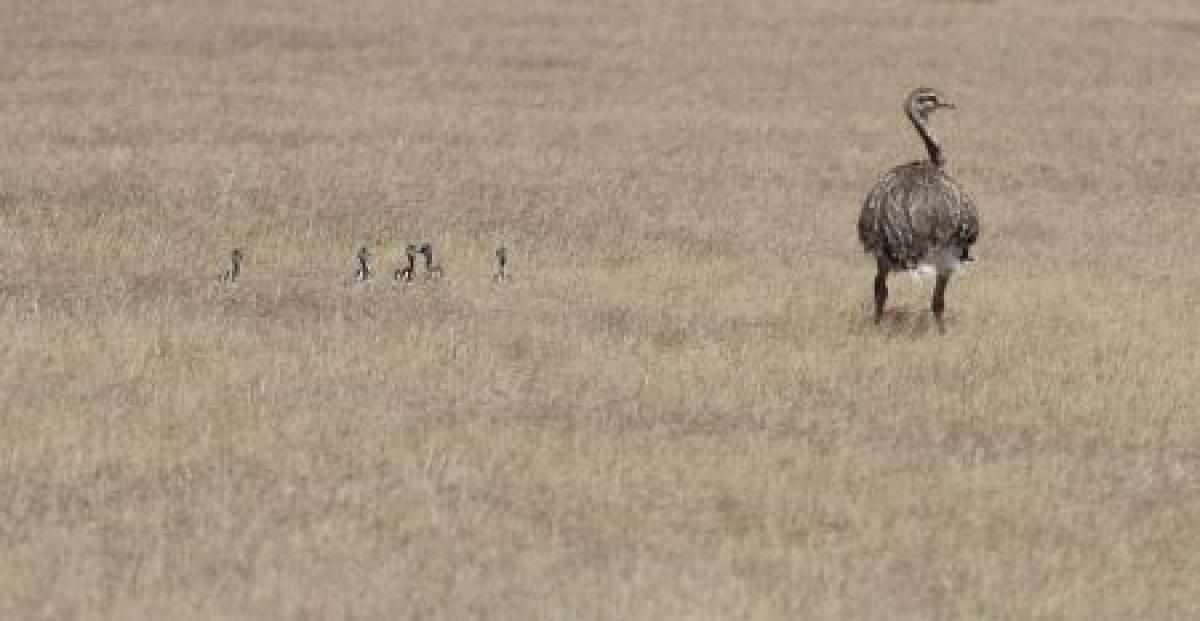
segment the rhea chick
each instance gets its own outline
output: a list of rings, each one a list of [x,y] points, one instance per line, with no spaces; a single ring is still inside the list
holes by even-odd
[[[497,282],[502,282],[507,281],[510,277],[508,269],[508,252],[505,246],[500,246],[495,252],[497,267],[497,271],[494,278]]]
[[[434,263],[433,252],[433,247],[431,243],[427,242],[418,247],[418,252],[424,256],[424,263],[427,277],[431,279],[440,279],[443,275],[443,270],[440,264]]]
[[[231,251],[229,266],[220,274],[219,281],[226,283],[235,283],[240,275],[243,256],[242,249],[236,248]]]
[[[369,264],[370,256],[370,252],[368,247],[364,245],[360,247],[356,255],[357,267],[354,276],[357,281],[364,282],[370,279],[371,275],[371,269]]]
[[[415,270],[416,256],[420,249],[414,244],[408,244],[405,249],[406,259],[407,264],[403,267],[397,269],[394,273],[394,280],[398,281],[411,282],[413,278]]]

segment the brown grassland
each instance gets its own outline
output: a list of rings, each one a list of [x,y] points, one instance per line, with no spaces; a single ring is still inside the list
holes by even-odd
[[[1200,231],[1200,17],[1192,0],[892,0],[881,2],[542,0],[4,0],[0,19],[0,619],[32,619],[1113,619],[1200,619],[1200,265],[1194,255]],[[897,275],[884,325],[870,323],[871,261],[860,250],[854,226],[864,193],[885,169],[923,154],[898,106],[912,86],[940,87],[960,108],[934,118],[955,175],[979,202],[984,231],[970,272],[949,285],[948,334],[939,338],[927,311],[929,285]],[[397,267],[403,242],[432,240],[447,270],[442,282],[352,284],[354,249],[370,243],[381,275]],[[233,246],[248,253],[243,282],[226,288],[215,278]],[[491,282],[491,255],[500,242],[512,249],[513,282]]]

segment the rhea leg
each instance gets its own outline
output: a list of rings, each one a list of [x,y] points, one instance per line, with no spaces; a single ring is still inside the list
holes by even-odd
[[[943,315],[945,306],[945,290],[951,277],[949,272],[938,271],[937,277],[931,305],[931,309],[935,318],[939,333],[944,334],[945,330],[943,319]]]
[[[884,258],[877,258],[877,264],[878,270],[874,282],[875,309],[874,322],[878,325],[882,319],[882,312],[888,296],[888,290],[886,280],[891,267]]]

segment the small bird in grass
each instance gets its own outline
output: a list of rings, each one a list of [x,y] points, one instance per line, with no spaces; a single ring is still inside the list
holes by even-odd
[[[508,252],[506,246],[500,246],[495,252],[497,267],[497,271],[493,279],[498,282],[503,282],[509,280],[510,276],[508,269]]]
[[[440,264],[435,264],[433,256],[433,247],[431,243],[425,242],[418,247],[418,252],[424,256],[424,264],[427,278],[432,279],[440,279],[444,274],[443,269]]]
[[[416,255],[419,251],[418,247],[414,244],[408,244],[405,249],[406,260],[407,264],[394,272],[394,281],[412,282],[415,270]]]
[[[370,250],[366,245],[360,247],[356,255],[357,267],[353,277],[360,282],[364,282],[370,279],[371,275],[371,269],[369,264],[370,256]]]
[[[227,268],[220,274],[219,278],[220,282],[227,283],[236,283],[240,275],[243,258],[243,251],[239,248],[234,248],[230,255],[230,261]]]

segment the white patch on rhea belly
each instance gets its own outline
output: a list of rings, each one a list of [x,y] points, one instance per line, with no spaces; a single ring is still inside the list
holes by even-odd
[[[933,280],[939,271],[955,274],[966,274],[966,264],[961,259],[963,248],[957,245],[950,245],[932,250],[920,262],[916,268],[909,271],[914,280]]]

